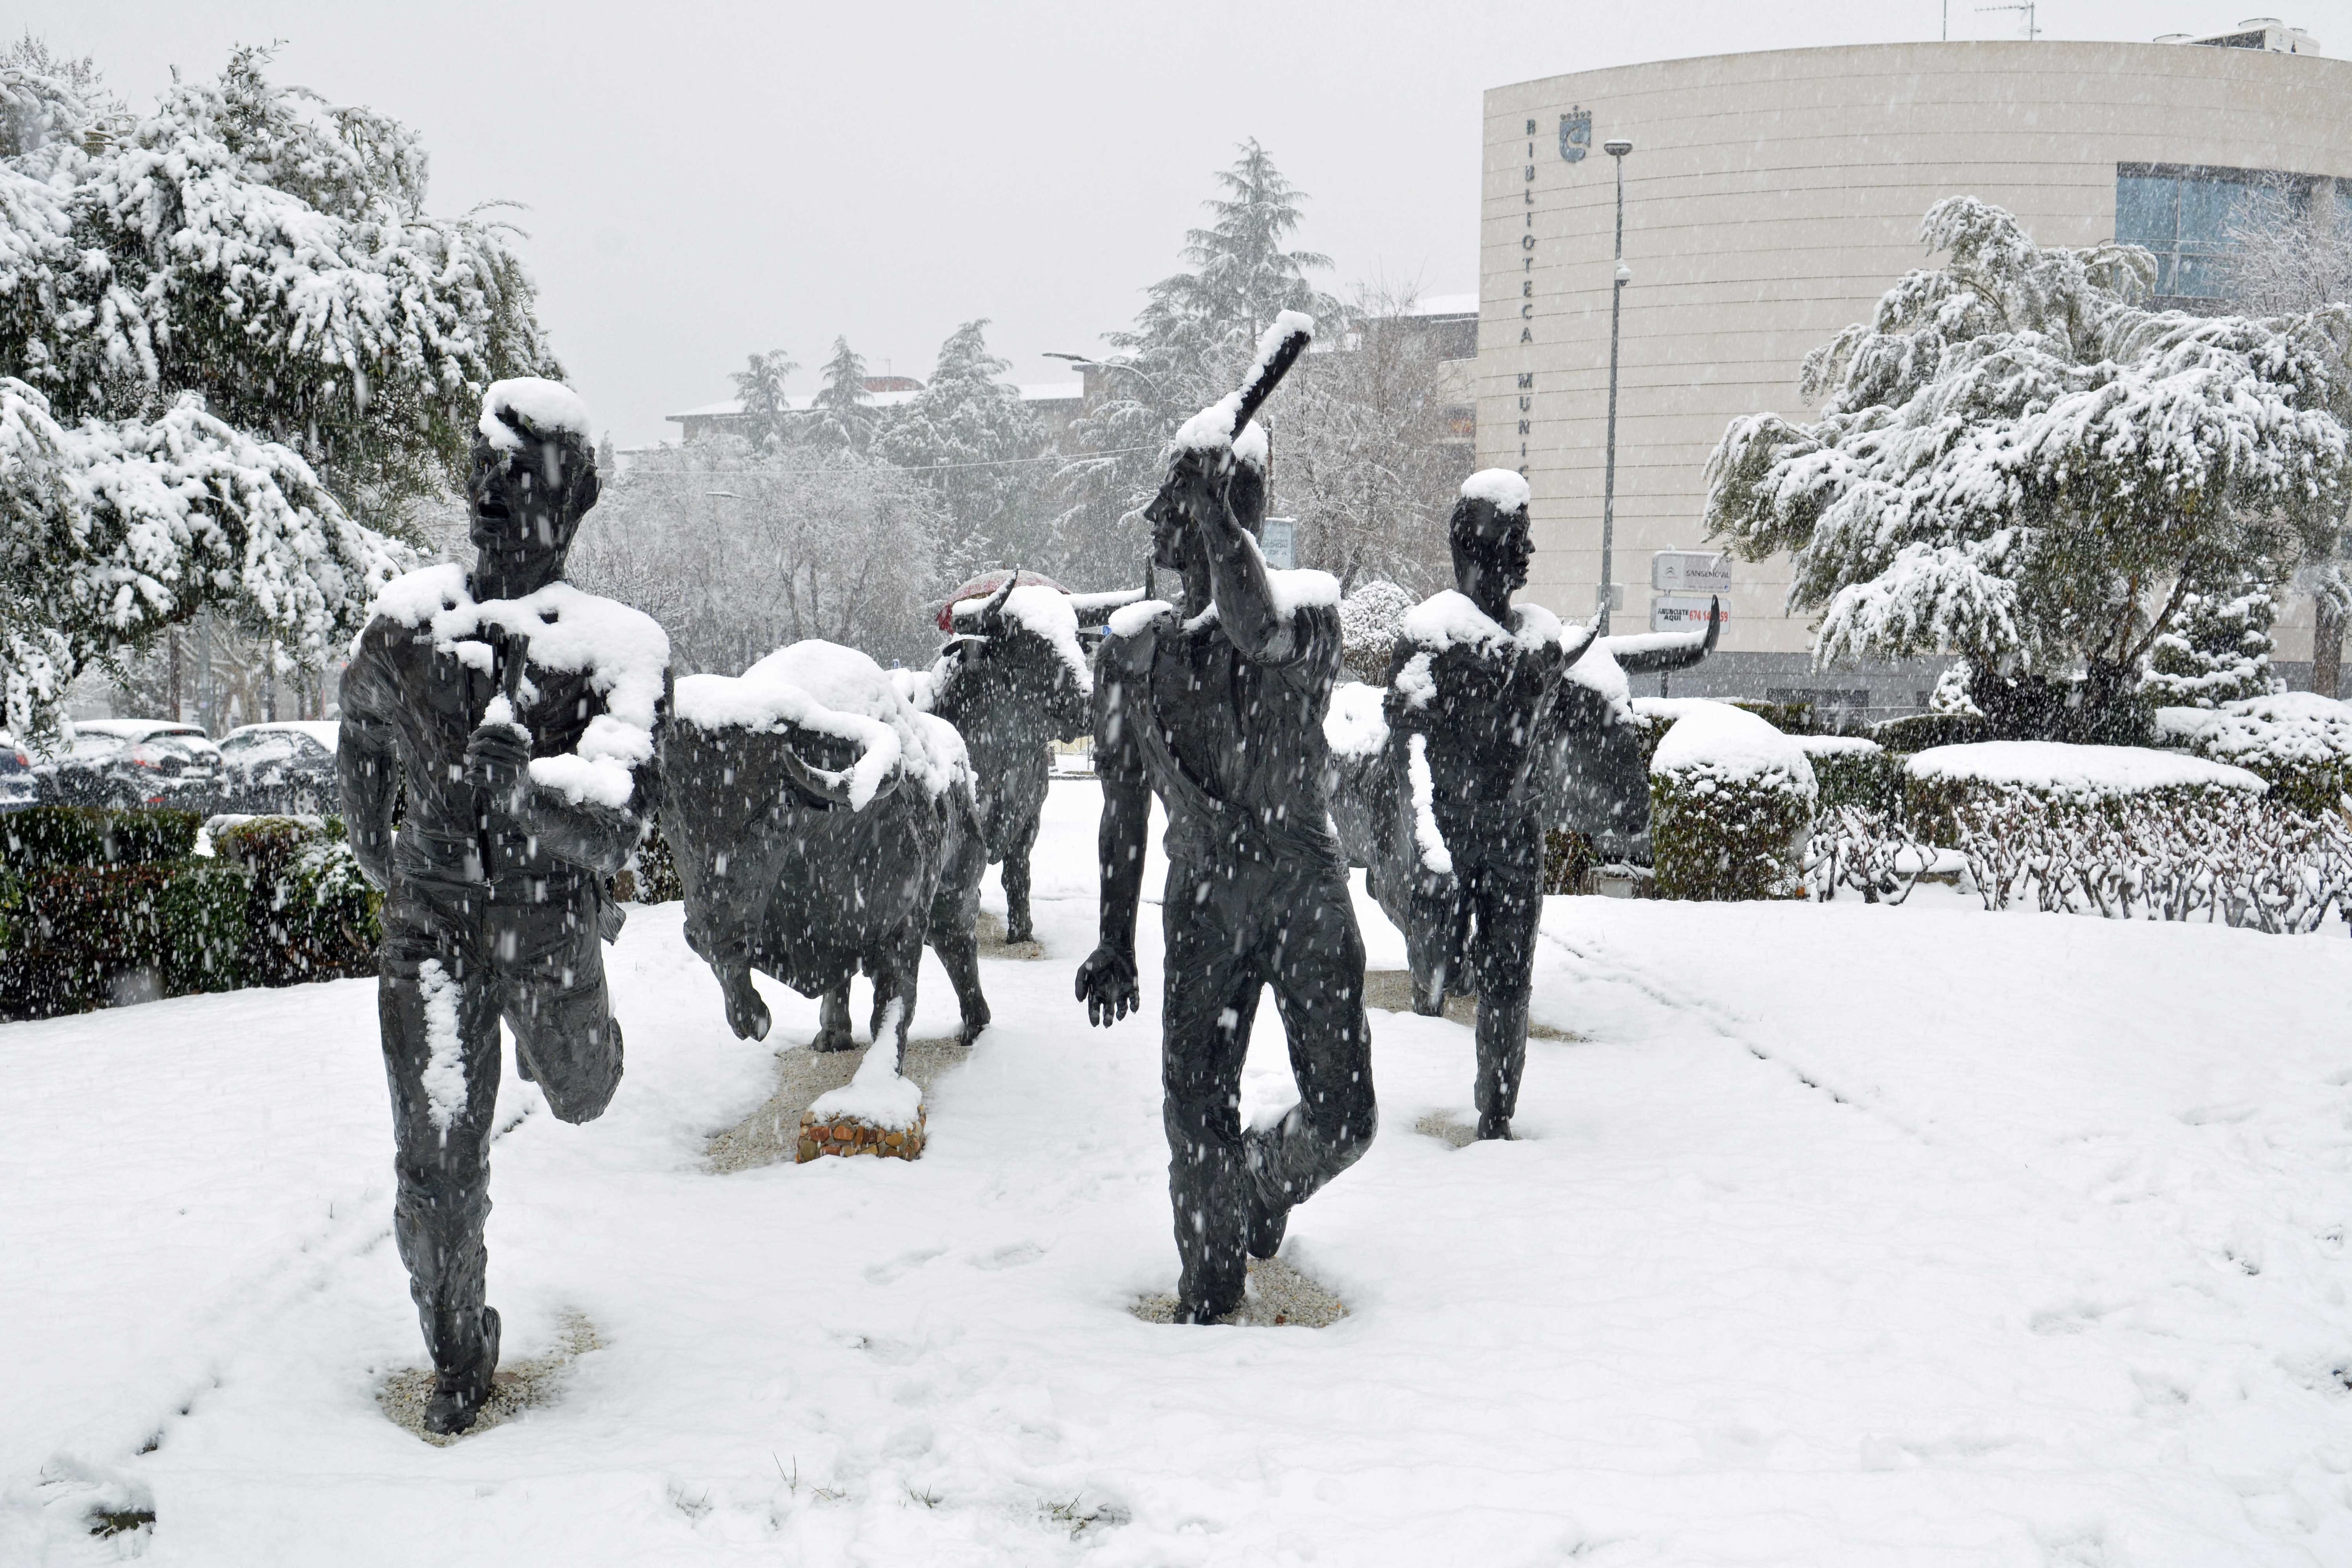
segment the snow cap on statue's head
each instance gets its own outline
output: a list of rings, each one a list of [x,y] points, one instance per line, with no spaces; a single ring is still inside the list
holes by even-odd
[[[1459,494],[1463,500],[1486,501],[1503,513],[1523,510],[1529,507],[1531,496],[1529,484],[1524,476],[1514,470],[1503,468],[1486,468],[1473,474],[1461,484]]]
[[[520,377],[494,382],[486,391],[477,429],[494,447],[509,450],[520,448],[524,437],[543,441],[572,437],[584,449],[592,445],[592,423],[584,402],[572,389],[558,382],[538,377]]]
[[[1266,463],[1268,445],[1265,430],[1255,420],[1250,421],[1236,437],[1230,434],[1237,405],[1237,395],[1231,395],[1201,410],[1179,428],[1172,443],[1177,450],[1213,454],[1228,451],[1234,459],[1263,472]]]

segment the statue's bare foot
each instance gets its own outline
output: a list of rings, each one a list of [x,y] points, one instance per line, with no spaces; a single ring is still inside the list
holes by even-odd
[[[1483,1115],[1479,1117],[1475,1138],[1486,1141],[1510,1141],[1513,1137],[1509,1118]]]

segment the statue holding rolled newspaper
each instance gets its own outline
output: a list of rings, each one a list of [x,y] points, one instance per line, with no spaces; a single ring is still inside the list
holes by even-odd
[[[513,1032],[519,1073],[538,1084],[556,1119],[577,1124],[600,1116],[621,1080],[624,1038],[609,1005],[599,944],[620,930],[604,885],[637,844],[662,793],[656,741],[669,693],[667,637],[646,616],[562,581],[568,549],[600,489],[586,409],[567,387],[534,377],[490,385],[476,431],[467,492],[475,565],[434,564],[392,582],[379,596],[341,681],[340,785],[352,853],[367,879],[384,891],[378,1008],[397,1141],[394,1234],[436,1373],[424,1424],[437,1434],[467,1430],[489,1394],[499,1353],[500,1317],[486,1301],[488,1149],[499,1080],[501,1019]],[[395,837],[393,808],[404,788],[407,813]]]
[[[1145,600],[1113,615],[1095,665],[1096,763],[1103,791],[1099,945],[1080,968],[1076,987],[1094,1023],[1108,1026],[1139,1005],[1134,939],[1151,795],[1167,809],[1163,1015],[1164,1121],[1181,1274],[1177,1321],[1217,1322],[1241,1304],[1249,1257],[1274,1256],[1292,1210],[1362,1154],[1377,1124],[1362,991],[1365,961],[1342,858],[1327,823],[1325,714],[1342,658],[1337,581],[1319,571],[1269,572],[1255,542],[1266,501],[1267,438],[1253,416],[1312,340],[1312,320],[1285,311],[1267,332],[1244,387],[1192,417],[1177,434],[1161,489],[1149,508],[1155,564],[1181,578],[1181,605]],[[1239,1081],[1262,989],[1272,987],[1302,1099],[1276,1126],[1244,1131],[1239,1121]]]

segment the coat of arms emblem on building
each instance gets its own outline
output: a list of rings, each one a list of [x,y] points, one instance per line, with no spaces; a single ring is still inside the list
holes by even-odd
[[[1590,151],[1591,140],[1591,112],[1589,109],[1576,108],[1561,115],[1559,131],[1560,154],[1564,160],[1573,163],[1582,161]]]

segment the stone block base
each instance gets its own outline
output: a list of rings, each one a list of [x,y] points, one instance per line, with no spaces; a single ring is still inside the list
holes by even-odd
[[[853,1117],[837,1117],[820,1121],[814,1111],[803,1111],[795,1163],[803,1163],[826,1155],[869,1155],[912,1160],[920,1156],[925,1140],[926,1110],[919,1110],[914,1127],[906,1130],[884,1129]]]

